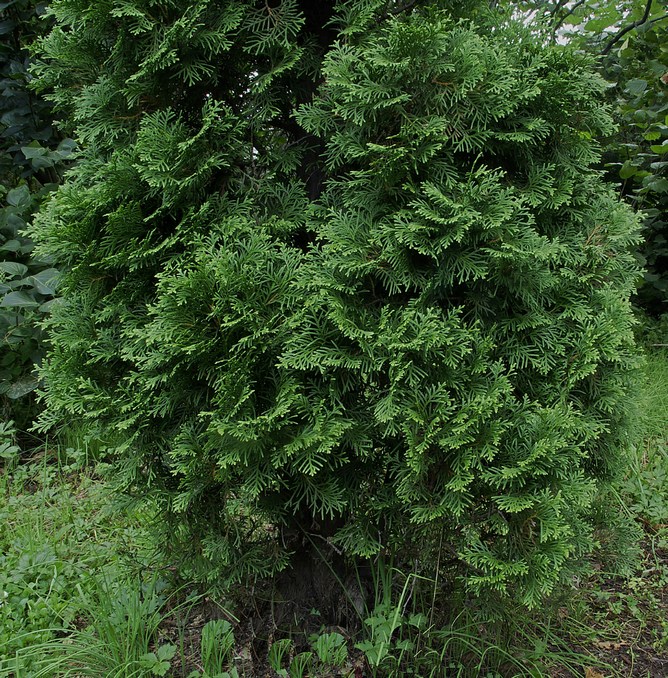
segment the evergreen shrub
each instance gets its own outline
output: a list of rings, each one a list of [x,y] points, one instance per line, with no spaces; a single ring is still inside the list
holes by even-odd
[[[587,58],[563,46],[543,46],[527,28],[485,2],[345,0],[316,3],[294,0],[53,0],[56,29],[42,42],[41,86],[73,125],[84,155],[33,228],[42,249],[65,267],[64,302],[51,316],[44,428],[77,418],[123,438],[114,461],[120,485],[161,505],[164,544],[184,574],[226,586],[294,567],[311,542],[357,559],[396,550],[423,563],[436,551],[473,594],[502,593],[534,606],[596,541],[589,509],[624,461],[633,430],[631,389],[637,362],[629,300],[639,273],[629,248],[637,241],[637,220],[602,181],[596,137],[611,132],[611,118],[601,103],[603,84]]]

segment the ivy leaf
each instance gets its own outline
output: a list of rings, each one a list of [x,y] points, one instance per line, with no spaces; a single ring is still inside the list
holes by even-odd
[[[658,177],[647,183],[647,188],[651,191],[659,193],[668,193],[668,179],[662,177]]]
[[[651,145],[650,148],[653,152],[658,154],[661,155],[668,153],[668,141],[663,141],[665,142],[661,145]]]
[[[626,160],[620,169],[619,174],[620,178],[624,180],[630,178],[636,174],[638,170],[638,168],[634,166],[630,160]]]
[[[21,249],[21,241],[14,239],[12,239],[3,244],[0,248],[1,251],[16,252]]]
[[[9,205],[22,209],[29,207],[31,203],[31,199],[30,192],[27,186],[24,184],[9,191],[6,198]]]
[[[58,157],[62,160],[70,159],[74,157],[78,149],[77,144],[73,139],[68,138],[61,141],[58,146],[56,150]]]
[[[38,379],[33,376],[27,376],[18,380],[10,385],[5,394],[9,398],[14,400],[22,397],[35,390],[39,383]]]
[[[54,295],[62,277],[59,271],[53,267],[42,271],[41,272],[30,277],[32,283],[39,293],[47,295]]]
[[[55,298],[47,301],[41,304],[38,308],[39,311],[43,313],[47,313],[51,312],[52,308],[58,304],[62,303],[62,298]]]
[[[22,147],[21,150],[25,157],[28,159],[38,158],[39,157],[44,156],[48,153],[48,149],[41,146],[38,141],[33,141],[27,146]]]
[[[3,35],[9,33],[13,30],[16,25],[14,21],[10,20],[6,20],[4,21],[0,21],[0,35]]]
[[[0,271],[1,271],[11,276],[24,276],[28,272],[28,268],[26,265],[16,262],[4,261],[0,261]]]
[[[27,293],[22,291],[14,291],[4,296],[4,297],[0,303],[0,307],[13,307],[32,308],[40,306],[40,302],[37,301]]]
[[[627,82],[626,91],[633,96],[638,96],[644,92],[647,88],[648,84],[646,80],[642,79],[632,79]]]

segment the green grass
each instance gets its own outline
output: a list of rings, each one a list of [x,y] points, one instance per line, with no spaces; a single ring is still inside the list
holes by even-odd
[[[631,516],[640,535],[640,547],[634,558],[616,549],[616,544],[602,544],[601,558],[594,563],[595,569],[587,578],[577,583],[577,592],[567,602],[564,617],[555,632],[572,647],[609,663],[611,668],[601,674],[607,677],[634,677],[651,678],[668,674],[668,590],[668,350],[649,347],[647,355],[643,388],[639,395],[643,430],[642,442],[633,451],[626,476],[610,497],[610,502],[616,502],[619,512]],[[613,557],[605,556],[606,549]]]
[[[668,349],[658,350],[654,349],[649,351],[646,358],[645,371],[646,379],[642,402],[647,437],[658,437],[665,438],[668,434]]]
[[[626,577],[602,570],[586,584],[584,594],[578,599],[581,639],[586,633],[593,648],[612,651],[617,659],[618,675],[639,676],[668,675],[668,627],[668,349],[649,349],[645,369],[645,383],[641,397],[644,431],[643,443],[637,449],[630,468],[620,490],[625,506],[642,528],[641,555],[632,572]]]
[[[173,614],[173,608],[167,612],[164,582],[157,576],[146,582],[123,577],[107,581],[94,576],[90,580],[78,586],[79,598],[85,609],[86,626],[80,630],[70,628],[65,641],[54,639],[32,646],[29,651],[23,653],[23,659],[33,657],[39,669],[33,673],[34,677],[61,676],[125,678],[130,676],[165,675],[171,667],[171,661],[178,648],[170,642],[161,642],[159,630],[167,614]]]
[[[643,417],[644,436],[643,443],[639,448],[623,487],[623,491],[630,500],[630,509],[649,527],[668,526],[668,350],[659,351],[655,350],[648,353],[645,369],[645,387],[642,394],[641,405]]]
[[[46,444],[40,454],[19,464],[17,459],[6,459],[5,469],[0,475],[0,646],[0,675],[32,676],[62,674],[40,672],[47,644],[62,645],[61,638],[73,639],[79,634],[94,634],[105,651],[126,651],[129,643],[147,652],[150,632],[156,625],[147,624],[156,610],[140,609],[137,587],[126,583],[142,581],[148,562],[148,550],[143,525],[146,516],[122,513],[114,509],[114,497],[94,469],[82,469],[76,461],[60,459]],[[141,605],[148,606],[151,596],[142,596]],[[119,616],[125,615],[126,625],[119,624]],[[120,653],[112,657],[113,664],[120,661]],[[102,619],[110,621],[106,626],[99,624]]]

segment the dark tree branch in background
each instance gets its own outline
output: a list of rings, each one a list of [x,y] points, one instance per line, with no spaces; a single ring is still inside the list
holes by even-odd
[[[586,0],[579,0],[576,4],[558,20],[553,27],[552,31],[552,35],[556,36],[557,31],[561,28],[567,18],[573,14],[578,8],[585,4]]]
[[[411,0],[402,4],[393,10],[392,9],[391,14],[397,15],[401,13],[410,9],[417,4],[418,0]]]
[[[558,0],[554,7],[550,12],[553,18],[556,18],[557,13],[567,5],[569,0]]]
[[[648,0],[642,18],[621,29],[618,33],[617,32],[606,45],[602,51],[601,54],[605,56],[609,53],[614,45],[625,35],[634,29],[647,22],[650,14],[653,0]]]
[[[409,10],[415,6],[420,0],[410,0],[400,4],[396,7],[392,9],[388,9],[375,20],[379,23],[392,16],[396,16],[404,12]]]
[[[663,20],[668,19],[668,13],[667,13],[663,15],[655,18],[647,22],[649,26],[650,25]]]

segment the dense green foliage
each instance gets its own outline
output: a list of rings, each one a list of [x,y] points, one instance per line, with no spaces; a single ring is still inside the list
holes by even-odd
[[[604,63],[604,76],[616,86],[609,91],[616,105],[617,116],[620,126],[619,131],[607,146],[605,156],[612,163],[617,177],[622,180],[622,193],[629,198],[635,208],[644,212],[643,241],[640,250],[646,270],[644,275],[645,283],[638,291],[638,300],[642,307],[651,314],[658,315],[668,312],[668,16],[663,13],[662,19],[648,24],[630,34],[619,46],[619,50],[610,53]],[[663,8],[656,7],[661,12],[668,10],[668,1]]]
[[[42,42],[41,86],[74,125],[84,156],[33,227],[41,249],[65,267],[64,303],[54,309],[51,324],[53,346],[44,369],[48,407],[44,427],[79,418],[118,437],[117,478],[129,490],[161,504],[165,544],[185,574],[224,584],[276,572],[303,546],[302,532],[356,558],[396,549],[428,566],[435,549],[473,593],[501,592],[534,606],[595,542],[589,508],[625,458],[632,431],[630,387],[636,362],[629,299],[639,272],[629,248],[637,241],[636,220],[592,168],[600,156],[593,139],[612,132],[611,118],[599,103],[605,83],[591,72],[592,62],[565,46],[543,47],[527,28],[480,3],[352,1],[332,3],[202,0],[54,1],[55,30]]]
[[[44,337],[39,323],[48,311],[57,286],[58,274],[47,255],[39,259],[32,256],[33,244],[25,234],[26,225],[38,205],[59,181],[65,161],[73,155],[73,142],[62,138],[53,128],[51,105],[30,90],[28,45],[48,27],[39,17],[45,13],[44,3],[37,3],[33,0],[13,0],[0,3],[0,170],[0,405],[3,416],[16,419],[21,429],[26,428],[33,414],[32,394],[38,382],[34,369],[44,354]]]
[[[598,0],[574,1],[528,0],[520,5],[540,21],[550,38],[564,40],[597,58],[599,72],[610,82],[605,99],[612,104],[614,117],[619,126],[615,133],[604,140],[604,159],[609,170],[608,179],[618,186],[618,190],[643,216],[643,241],[638,250],[645,270],[644,279],[635,300],[644,311],[656,316],[668,312],[668,152],[668,0]]]

